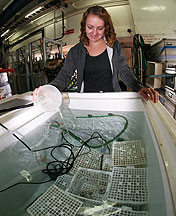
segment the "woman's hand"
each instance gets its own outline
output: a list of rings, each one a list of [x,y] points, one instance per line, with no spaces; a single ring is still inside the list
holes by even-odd
[[[140,89],[139,92],[144,98],[146,100],[150,99],[151,100],[155,103],[158,102],[158,96],[159,98],[158,93],[158,92],[151,88],[146,88],[144,87]]]
[[[34,102],[35,101],[39,90],[41,86],[37,88],[33,91],[33,97],[32,101]]]

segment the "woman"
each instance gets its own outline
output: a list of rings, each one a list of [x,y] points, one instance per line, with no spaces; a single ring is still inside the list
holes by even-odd
[[[87,9],[83,15],[81,22],[81,33],[79,37],[81,41],[69,50],[63,67],[57,76],[50,84],[55,86],[61,91],[67,86],[74,72],[77,70],[77,88],[78,92],[116,92],[121,91],[120,86],[118,80],[118,74],[123,81],[132,91],[139,92],[146,100],[150,99],[154,102],[158,102],[158,93],[151,88],[144,88],[142,84],[138,81],[132,73],[127,63],[120,44],[116,39],[116,35],[111,18],[109,14],[103,7],[99,6],[94,6]],[[34,97],[36,93],[36,89],[34,95]]]

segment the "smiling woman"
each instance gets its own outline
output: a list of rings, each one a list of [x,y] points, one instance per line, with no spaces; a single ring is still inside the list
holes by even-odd
[[[103,52],[106,48],[106,45],[104,40],[101,39],[104,37],[105,30],[104,21],[95,15],[91,15],[91,14],[87,17],[86,24],[86,37],[88,38],[89,42],[89,46],[86,46],[90,54],[90,52],[92,52],[92,56],[94,56],[98,55]],[[93,49],[95,48],[94,45],[97,45],[95,44],[99,42],[103,45],[96,47],[100,49]]]
[[[115,40],[116,42],[116,35],[115,31],[111,18],[110,14],[102,7],[98,6],[94,6],[89,8],[88,8],[85,13],[84,12],[80,25],[81,23],[81,32],[80,37],[81,41],[83,41],[85,45],[88,45],[90,41],[87,34],[88,34],[87,27],[88,24],[93,25],[96,27],[97,26],[100,31],[102,30],[103,32],[98,33],[101,34],[101,38],[105,37],[106,40],[108,45],[111,47],[113,46],[114,42]],[[93,26],[92,27],[93,29]]]

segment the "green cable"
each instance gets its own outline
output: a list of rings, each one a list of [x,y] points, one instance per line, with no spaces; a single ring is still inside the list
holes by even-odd
[[[65,132],[69,133],[70,136],[82,144],[84,143],[84,140],[83,140],[79,137],[74,134],[70,131],[65,129],[66,128],[59,128]]]
[[[113,138],[103,143],[103,147],[104,145],[105,146],[112,142],[116,139],[126,130],[128,126],[128,122],[127,118],[121,115],[107,115],[95,116],[90,115],[86,116],[81,116],[76,118],[98,118],[107,117],[111,117],[115,116],[116,117],[120,117],[124,119],[125,120],[125,124],[123,128],[120,132],[121,133],[119,133]],[[91,148],[98,148],[102,147],[102,145],[97,145],[95,146],[87,145]]]
[[[57,125],[51,124],[50,126],[54,127],[59,128],[64,132],[70,133],[69,134],[70,136],[82,144],[83,142],[84,144],[84,140],[83,140],[74,134],[70,131],[62,127],[59,126],[61,125]]]
[[[87,116],[79,116],[75,118],[96,118],[107,117],[111,117],[116,115],[105,115],[95,116],[89,115]]]
[[[78,118],[98,118],[107,117],[111,117],[115,116],[116,117],[120,117],[124,119],[125,120],[125,124],[122,130],[113,138],[105,142],[101,145],[91,146],[92,145],[84,144],[91,148],[98,148],[102,147],[102,145],[105,146],[112,142],[116,139],[122,134],[123,134],[125,130],[126,130],[128,126],[128,122],[127,118],[121,115],[105,115],[97,116],[87,115],[89,116],[85,116],[75,117]],[[55,127],[59,128],[58,127],[65,132],[69,133],[70,136],[82,144],[85,143],[84,140],[83,140],[79,137],[74,134],[70,131],[62,127],[59,126],[61,125],[51,125],[51,126]]]

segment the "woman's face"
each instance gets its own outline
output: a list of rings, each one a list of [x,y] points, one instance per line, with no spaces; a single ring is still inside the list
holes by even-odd
[[[90,14],[87,16],[86,23],[86,36],[88,37],[89,41],[96,42],[100,40],[104,35],[105,29],[105,25],[104,21],[97,16],[92,14]]]

